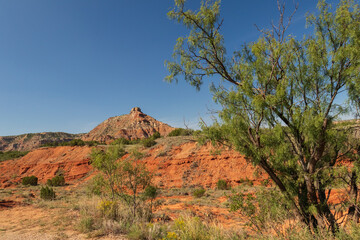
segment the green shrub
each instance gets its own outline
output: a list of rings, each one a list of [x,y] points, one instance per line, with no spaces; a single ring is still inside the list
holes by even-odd
[[[56,196],[54,191],[53,189],[48,187],[49,186],[44,186],[46,187],[42,187],[40,191],[40,197],[45,200],[51,200],[55,199]]]
[[[4,152],[0,151],[0,162],[3,161],[13,159],[19,158],[24,156],[29,152],[27,151],[23,152],[17,151],[10,151]]]
[[[175,129],[168,134],[168,136],[188,136],[193,135],[194,131],[195,130],[189,129],[177,128]]]
[[[206,191],[205,189],[201,187],[202,188],[195,189],[193,192],[193,196],[197,198],[199,198],[203,196],[204,195]]]
[[[130,143],[131,142],[127,139],[123,138],[119,138],[115,140],[110,144],[113,145],[129,145]]]
[[[156,139],[160,138],[161,136],[159,132],[156,132],[150,137],[155,140]]]
[[[102,143],[95,141],[84,141],[80,139],[73,139],[70,141],[58,141],[48,142],[44,144],[43,144],[39,147],[49,147],[66,146],[96,146],[100,144],[104,144],[106,143]]]
[[[60,175],[58,176],[53,177],[55,178],[49,179],[47,181],[47,185],[52,186],[64,186],[65,184],[65,180],[64,176]]]
[[[144,192],[144,196],[148,199],[155,199],[158,194],[157,188],[151,185],[150,185],[146,187]]]
[[[81,218],[79,225],[79,230],[84,233],[86,233],[90,232],[94,230],[94,219],[91,217],[83,217],[85,218]]]
[[[22,179],[22,183],[23,185],[27,185],[36,186],[38,183],[38,178],[35,176],[28,176],[30,177],[25,177]]]
[[[217,189],[221,190],[225,190],[229,189],[228,183],[224,180],[223,179],[219,179],[217,183]]]
[[[150,138],[146,138],[141,141],[141,142],[144,147],[148,148],[153,146],[156,145],[156,141],[154,139]]]

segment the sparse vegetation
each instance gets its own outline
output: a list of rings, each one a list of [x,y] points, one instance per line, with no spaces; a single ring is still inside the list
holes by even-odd
[[[221,179],[219,179],[216,185],[217,185],[217,189],[222,190],[228,190],[229,188],[228,184],[225,180]]]
[[[41,199],[48,200],[54,200],[56,196],[55,191],[54,192],[53,188],[50,188],[47,186],[43,187],[41,187],[40,194]]]
[[[36,186],[38,183],[38,178],[35,176],[30,176],[22,178],[22,183],[23,185],[27,185]]]
[[[147,138],[141,140],[141,144],[146,148],[152,147],[152,146],[156,145],[156,141],[155,140],[161,137],[159,132],[155,132],[153,135]]]
[[[59,175],[52,178],[53,179],[48,179],[46,184],[49,186],[64,186],[65,184],[65,179],[63,175]]]
[[[177,128],[173,130],[168,134],[169,137],[178,136],[189,136],[193,135],[194,131],[194,130],[191,129]]]
[[[137,217],[144,217],[149,215],[149,209],[144,197],[143,196],[143,192],[151,183],[151,174],[146,169],[145,165],[131,159],[118,161],[125,153],[124,149],[119,145],[109,147],[106,151],[94,149],[91,156],[92,160],[92,165],[102,172],[95,180],[93,188],[93,192],[99,194],[104,198],[112,202],[115,202],[119,200],[126,204],[130,209],[134,220]]]
[[[0,162],[12,159],[14,159],[22,157],[29,153],[28,151],[8,151],[4,152],[0,151]]]
[[[124,138],[117,138],[119,139],[115,139],[112,143],[111,141],[111,145],[128,145],[133,143],[129,140]]]
[[[197,198],[201,198],[203,195],[204,197],[204,195],[206,191],[205,189],[201,187],[202,188],[195,189],[193,192],[193,196]]]
[[[150,138],[145,138],[147,139],[143,139],[141,142],[144,147],[148,148],[153,146],[156,145],[156,141],[154,139]]]
[[[59,142],[60,141],[49,142],[42,145],[40,146],[43,147],[49,147],[66,146],[96,146],[105,143],[101,143],[97,141],[84,141],[80,139],[74,139],[69,141],[65,141]]]

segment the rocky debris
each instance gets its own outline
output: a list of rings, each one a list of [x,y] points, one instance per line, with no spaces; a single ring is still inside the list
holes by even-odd
[[[57,142],[70,141],[76,138],[80,138],[83,134],[72,134],[61,132],[45,132],[41,133],[29,133],[20,135],[12,136],[8,136],[0,137],[0,151],[29,151],[34,149],[46,143],[53,142]]]
[[[130,140],[132,139],[145,138],[150,136],[156,132],[158,132],[163,136],[165,136],[173,130],[174,128],[151,117],[143,113],[139,107],[135,107],[131,109],[129,114],[113,117],[110,118],[101,123],[87,134],[82,137],[82,140],[87,141],[93,141],[106,142],[108,143],[118,138],[125,138]]]

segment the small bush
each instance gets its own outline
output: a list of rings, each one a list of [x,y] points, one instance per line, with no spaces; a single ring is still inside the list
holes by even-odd
[[[0,162],[3,161],[13,159],[19,158],[24,156],[29,152],[27,151],[23,152],[17,151],[10,151],[4,152],[0,151]]]
[[[38,178],[35,176],[31,176],[29,177],[25,177],[22,179],[22,183],[23,185],[27,185],[36,186],[38,183]]]
[[[161,136],[159,132],[156,132],[150,137],[155,140],[156,139],[160,138]]]
[[[148,199],[155,199],[158,194],[157,188],[151,185],[150,185],[146,187],[144,192],[144,196]]]
[[[131,142],[127,139],[123,138],[119,138],[115,140],[110,144],[113,145],[129,145],[130,143]]]
[[[189,129],[177,128],[175,129],[168,134],[168,136],[188,136],[193,135],[194,131],[195,130]]]
[[[229,189],[228,183],[224,180],[223,179],[219,179],[217,183],[217,189],[221,190],[225,190]]]
[[[40,197],[45,200],[54,200],[56,196],[54,191],[53,189],[48,187],[49,186],[44,186],[46,187],[42,187],[40,191]]]
[[[64,176],[60,175],[61,176],[55,176],[54,178],[50,179],[47,180],[47,185],[52,186],[64,186],[65,184],[65,180]]]
[[[145,138],[147,139],[143,139],[141,142],[144,147],[148,148],[153,146],[156,145],[156,141],[154,139],[150,138]]]
[[[197,188],[199,189],[195,189],[193,192],[193,196],[197,198],[199,198],[203,196],[205,194],[206,190],[203,188]]]
[[[106,143],[102,143],[95,141],[84,141],[80,139],[73,139],[70,141],[56,141],[48,142],[44,144],[43,144],[39,147],[49,147],[66,146],[96,146],[101,144],[105,144]]]
[[[112,219],[114,220],[117,218],[118,214],[117,209],[118,211],[118,207],[116,202],[108,200],[104,200],[99,203],[98,208],[103,216],[108,219]]]
[[[85,218],[81,218],[79,225],[79,230],[84,233],[86,233],[90,232],[94,230],[94,219],[91,217],[83,217]]]

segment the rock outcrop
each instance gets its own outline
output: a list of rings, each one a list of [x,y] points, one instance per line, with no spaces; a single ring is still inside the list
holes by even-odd
[[[45,132],[41,133],[29,133],[20,135],[12,136],[6,136],[0,137],[0,151],[29,151],[34,149],[46,143],[53,142],[58,142],[69,141],[76,138],[80,138],[83,134],[72,134],[61,132]]]
[[[148,137],[155,133],[155,132],[159,132],[162,136],[166,135],[174,129],[168,125],[157,120],[143,113],[139,107],[135,107],[131,109],[129,114],[113,117],[110,118],[101,123],[87,134],[82,137],[82,140],[87,141],[112,142],[111,141],[118,138],[135,139]]]
[[[66,182],[70,182],[84,177],[92,168],[89,162],[89,156],[91,152],[91,147],[80,147],[60,146],[62,147],[53,147],[37,149],[18,159],[4,161],[0,163],[0,188],[8,187],[20,182],[23,177],[33,175],[38,177],[40,183],[45,183],[49,179],[60,173],[64,174]]]

